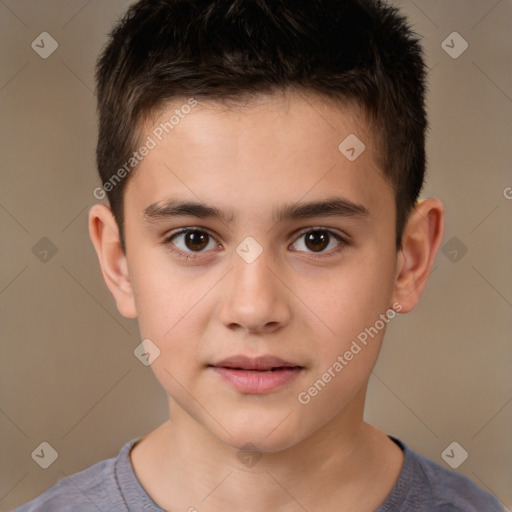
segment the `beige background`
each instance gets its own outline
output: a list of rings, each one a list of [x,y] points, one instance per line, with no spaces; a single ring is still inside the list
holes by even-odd
[[[41,493],[59,479],[116,454],[124,443],[149,431],[167,419],[165,395],[150,372],[132,354],[140,341],[136,323],[121,317],[103,281],[87,231],[87,210],[94,201],[92,191],[98,184],[94,159],[96,126],[93,73],[95,61],[112,23],[130,2],[118,0],[4,0],[0,2],[0,141],[1,153],[0,221],[2,226],[0,280],[1,333],[0,406],[0,511],[7,511]],[[398,0],[424,42],[431,71],[428,103],[431,126],[428,139],[429,181],[422,197],[435,196],[445,202],[447,215],[445,237],[419,309],[390,323],[381,357],[370,382],[366,420],[402,439],[413,449],[447,467],[440,454],[455,440],[470,454],[467,460],[457,469],[512,508],[511,463],[512,387],[511,383],[512,283],[512,198],[512,145],[511,0]],[[42,59],[30,46],[42,31],[50,33],[60,46],[48,59]],[[48,469],[39,468],[30,455],[45,440],[60,454]],[[455,60],[440,45],[455,30],[470,44],[467,50]],[[51,240],[58,252],[42,263],[32,251],[43,236]]]

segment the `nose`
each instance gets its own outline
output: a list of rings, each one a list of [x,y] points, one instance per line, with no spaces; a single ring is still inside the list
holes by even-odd
[[[245,330],[252,333],[271,333],[278,330],[288,323],[291,315],[288,303],[289,293],[278,273],[273,267],[269,251],[264,250],[255,261],[249,263],[237,254],[234,254],[233,268],[227,277],[229,280],[227,284],[220,308],[220,318],[224,325],[232,330]]]

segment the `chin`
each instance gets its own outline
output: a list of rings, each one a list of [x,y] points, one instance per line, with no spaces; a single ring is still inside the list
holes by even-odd
[[[300,435],[296,427],[286,420],[282,421],[286,415],[277,417],[270,415],[265,418],[262,412],[257,415],[253,415],[247,414],[243,417],[230,421],[226,418],[220,422],[231,435],[231,436],[223,429],[215,425],[215,432],[211,433],[225,444],[233,447],[238,450],[255,450],[264,453],[271,453],[286,450],[300,441]]]

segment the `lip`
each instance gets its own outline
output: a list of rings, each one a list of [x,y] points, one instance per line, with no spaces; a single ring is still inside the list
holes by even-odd
[[[229,384],[241,393],[259,394],[271,392],[282,387],[298,376],[304,368],[300,365],[282,359],[274,356],[264,356],[253,358],[241,355],[237,355],[223,360],[208,366],[225,380]]]
[[[269,355],[256,357],[252,358],[244,355],[237,355],[222,360],[208,366],[219,367],[237,369],[266,371],[274,368],[289,367],[299,367],[300,365],[296,363],[287,361],[277,357]]]

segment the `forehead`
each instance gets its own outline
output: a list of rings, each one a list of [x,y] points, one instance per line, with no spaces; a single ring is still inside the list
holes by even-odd
[[[130,180],[125,195],[127,206],[134,200],[138,211],[143,210],[152,204],[175,198],[199,200],[236,214],[237,210],[252,209],[252,213],[259,212],[264,204],[274,211],[282,203],[298,202],[302,198],[309,201],[335,195],[345,197],[357,203],[369,205],[368,210],[381,209],[393,201],[392,191],[377,164],[374,143],[364,121],[355,108],[314,95],[288,92],[254,97],[243,103],[224,103],[208,100],[198,100],[193,107],[183,107],[192,104],[187,98],[174,101],[145,123],[141,140],[142,144],[150,138],[155,145],[142,160]]]

